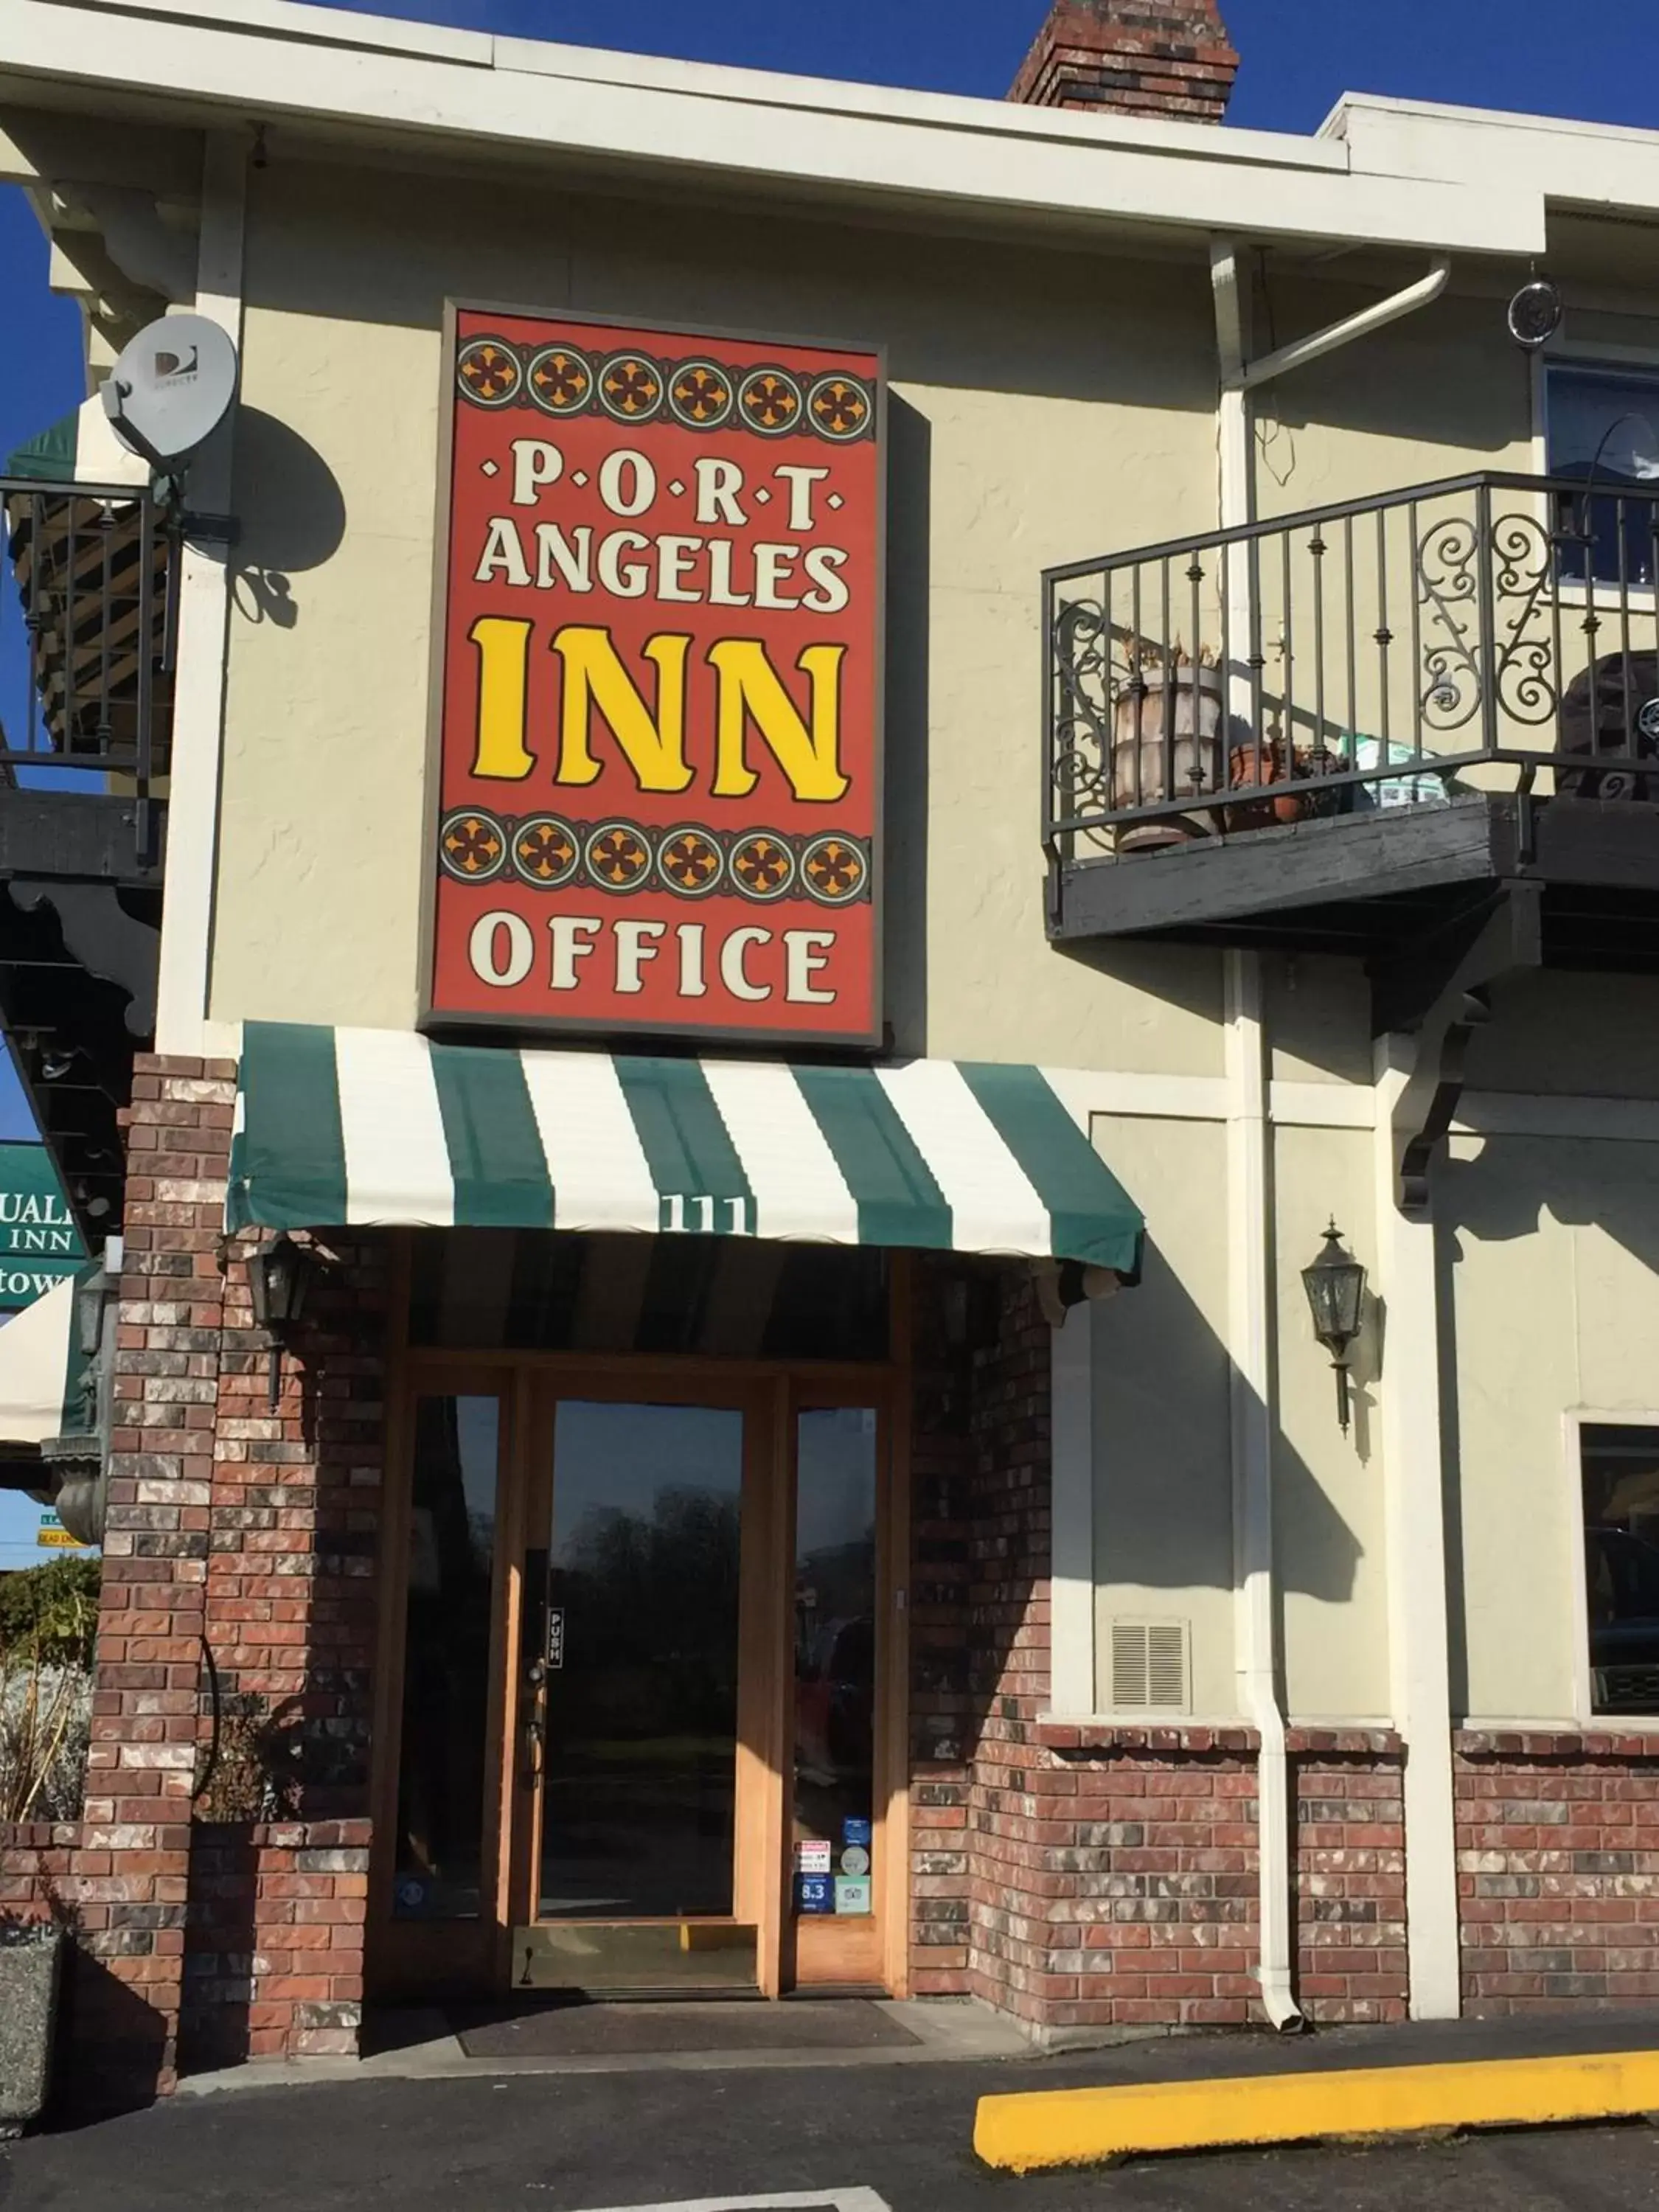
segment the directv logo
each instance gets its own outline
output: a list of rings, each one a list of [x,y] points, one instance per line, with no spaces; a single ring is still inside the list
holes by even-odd
[[[192,347],[187,359],[182,359],[177,354],[159,350],[153,358],[153,372],[158,382],[163,381],[173,382],[197,375],[199,363],[199,349]]]

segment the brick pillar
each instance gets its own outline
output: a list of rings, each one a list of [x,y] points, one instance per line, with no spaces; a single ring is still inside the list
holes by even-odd
[[[73,2019],[77,2100],[125,2105],[170,2087],[176,2069],[181,1992],[222,1285],[216,1256],[234,1108],[234,1066],[228,1063],[143,1057],[136,1061],[132,1105],[125,1114],[129,1155],[125,1255],[117,1322],[108,1506],[81,1865],[65,1893],[80,1916],[81,1966],[74,1980]]]
[[[951,1345],[947,1322],[953,1267],[935,1261],[917,1267],[912,1489],[912,1989],[918,1996],[969,1992],[1029,2017],[1028,1999],[1040,2009],[1045,1929],[1039,1932],[1029,1905],[1036,1836],[1030,1817],[1028,1769],[1043,1759],[1030,1744],[1030,1726],[1048,1699],[1049,1445],[1048,1330],[1037,1314],[1028,1270],[974,1271],[966,1344]]]
[[[1194,122],[1219,123],[1224,114],[1239,63],[1214,0],[1056,0],[1012,88],[1009,99],[1027,104],[1097,112],[1102,109]]]
[[[337,2055],[356,2051],[361,2023],[369,1840],[368,1790],[376,1595],[374,1580],[382,1463],[386,1254],[380,1239],[331,1233],[316,1239],[322,1261],[302,1329],[282,1356],[277,1405],[270,1405],[268,1342],[253,1324],[246,1263],[262,1239],[251,1231],[227,1247],[204,1623],[216,1679],[219,1754],[199,1806],[185,1996],[186,2063],[199,2067],[249,2056]],[[215,1713],[205,1699],[202,1727],[210,1745]]]
[[[110,1491],[85,1818],[61,1898],[80,1916],[70,2027],[78,2086],[104,2103],[130,2102],[171,2087],[176,2070],[253,2056],[355,2051],[361,2016],[368,1847],[368,1767],[375,1620],[374,1574],[381,1467],[385,1255],[380,1239],[337,1237],[329,1249],[303,1331],[282,1355],[278,1405],[268,1404],[268,1346],[253,1328],[246,1268],[257,1234],[225,1243],[222,1229],[234,1100],[234,1063],[149,1057],[138,1060],[125,1126],[129,1159],[125,1255],[117,1323]]]

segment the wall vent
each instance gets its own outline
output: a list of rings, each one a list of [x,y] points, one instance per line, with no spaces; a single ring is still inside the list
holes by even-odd
[[[1114,1711],[1190,1712],[1190,1625],[1179,1621],[1146,1621],[1119,1619],[1110,1624],[1110,1704]]]

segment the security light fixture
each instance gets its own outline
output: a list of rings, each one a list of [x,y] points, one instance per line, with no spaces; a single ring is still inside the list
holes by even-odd
[[[317,1265],[310,1249],[299,1245],[284,1231],[251,1256],[247,1263],[248,1283],[255,1323],[270,1334],[270,1404],[274,1410],[278,1401],[280,1381],[280,1339],[303,1315]]]
[[[1525,349],[1535,351],[1544,347],[1557,333],[1563,319],[1564,306],[1559,288],[1549,279],[1534,272],[1528,282],[1512,296],[1505,315],[1510,333],[1516,343]]]
[[[1345,1436],[1349,1427],[1348,1349],[1359,1330],[1366,1270],[1344,1249],[1333,1217],[1319,1255],[1302,1271],[1302,1279],[1309,1301],[1316,1339],[1331,1352],[1337,1385],[1339,1421]]]

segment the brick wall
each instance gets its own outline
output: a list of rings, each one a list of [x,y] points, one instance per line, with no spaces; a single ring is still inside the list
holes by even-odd
[[[0,1918],[44,1922],[64,1917],[66,1887],[76,1876],[107,1872],[101,1853],[97,1866],[87,1865],[82,1828],[79,1822],[0,1823]],[[88,1911],[88,1920],[107,1925],[107,1904]]]
[[[1246,1728],[1076,1725],[1044,1720],[1049,1687],[1049,1335],[1022,1270],[1005,1270],[996,1287],[996,1324],[975,1352],[952,1352],[945,1337],[944,1268],[918,1269],[913,1491],[912,1989],[918,1994],[974,1993],[1042,2033],[1243,2024],[1261,2016],[1255,1979],[1259,1912],[1256,1736]],[[1325,2021],[1398,2020],[1407,2009],[1401,1746],[1388,1731],[1291,1731],[1298,1992],[1310,2017]]]
[[[1304,2015],[1316,2022],[1384,2022],[1406,2019],[1408,2011],[1402,1746],[1392,1731],[1291,1729],[1288,1735],[1294,1784],[1295,1850],[1292,1870],[1298,1956],[1296,1994]]]
[[[232,2064],[250,2057],[350,2055],[357,2047],[361,2014],[364,1911],[368,1890],[369,1823],[362,1821],[202,1823],[193,1831],[180,2048],[186,2071]]]
[[[282,1360],[277,1404],[270,1406],[267,1340],[253,1326],[246,1261],[259,1239],[246,1234],[228,1249],[214,1455],[205,1621],[223,1701],[257,1708],[280,1773],[288,1763],[283,1808],[321,1819],[366,1816],[376,1606],[374,1565],[382,1475],[386,1255],[371,1237],[332,1237],[310,1297],[302,1332]],[[232,1817],[271,1809],[230,1803]]]
[[[169,2087],[176,2069],[252,2053],[337,2051],[355,2045],[361,2010],[368,1838],[368,1761],[383,1419],[384,1251],[373,1237],[343,1241],[320,1278],[304,1328],[280,1360],[278,1404],[268,1403],[269,1349],[252,1323],[245,1262],[258,1238],[223,1239],[222,1217],[234,1102],[234,1062],[141,1057],[125,1123],[129,1158],[124,1269],[117,1322],[109,1503],[84,1820],[76,1843],[10,1844],[7,1875],[43,1896],[46,1878],[76,1922],[80,1954],[74,1978],[78,2075],[126,2104]]]
[[[108,1506],[83,1827],[83,1852],[107,1859],[99,1873],[76,1867],[65,1894],[81,1917],[76,2001],[76,2078],[83,2090],[95,2083],[112,2105],[133,2101],[170,2084],[176,2068],[209,1531],[222,1286],[217,1250],[234,1105],[234,1065],[227,1062],[138,1060],[125,1124],[130,1163],[123,1273],[117,1322]]]
[[[1042,2011],[1020,2010],[1051,2029],[1243,2024],[1251,2014],[1257,1912],[1256,1798],[1253,1734],[1243,1729],[1077,1729],[1048,1723],[1029,1731],[1042,1764],[1032,1778],[1040,1793],[1041,1893],[1047,1905],[1048,1946]]]
[[[1613,1732],[1503,1733],[1462,1730],[1455,1735],[1455,1784],[1464,2009],[1472,2015],[1650,2005],[1659,1997],[1659,1736]]]

